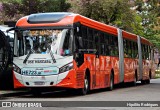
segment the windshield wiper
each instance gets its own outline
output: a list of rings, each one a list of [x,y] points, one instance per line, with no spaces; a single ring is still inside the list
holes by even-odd
[[[34,53],[34,51],[35,50],[31,49],[24,60],[23,62],[25,65],[27,61],[31,54],[32,53]]]
[[[35,50],[31,49],[24,60],[23,62],[25,65],[27,61],[31,54],[35,52],[33,51]],[[56,60],[52,52],[50,46],[49,49],[50,52],[49,52],[53,61],[53,63],[56,63]]]
[[[56,63],[56,59],[55,59],[53,54],[51,50],[50,49],[50,54],[52,59],[54,63]]]
[[[49,50],[49,52],[51,56],[53,63],[56,63],[56,60],[52,52],[51,47],[52,46],[48,45],[50,43],[46,42],[46,45]]]
[[[25,65],[27,61],[31,54],[32,53],[34,53],[34,50],[32,48],[29,53],[27,55],[24,61],[23,62]],[[56,63],[56,59],[55,59],[53,54],[51,50],[50,53],[52,59],[54,63]]]

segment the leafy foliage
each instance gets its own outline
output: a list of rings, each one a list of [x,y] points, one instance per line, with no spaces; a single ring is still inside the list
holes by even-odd
[[[160,36],[159,32],[160,22],[157,21],[157,16],[159,16],[160,15],[160,11],[158,6],[157,8],[157,1],[155,0],[148,0],[151,7],[147,8],[144,5],[144,4],[142,0],[136,0],[135,6],[136,4],[138,7],[137,11],[134,11],[130,9],[131,5],[126,1],[130,1],[128,0],[75,0],[77,1],[70,0],[68,1],[72,4],[72,8],[71,11],[82,14],[83,15],[98,21],[111,25],[118,27],[122,29],[130,32],[144,37],[148,39],[156,45],[156,46],[160,47]],[[147,15],[146,13],[147,11]]]
[[[14,21],[19,19],[21,17],[25,15],[28,15],[33,13],[50,12],[58,12],[67,11],[70,7],[71,5],[70,4],[65,1],[67,0],[4,0],[2,3],[3,8],[3,12],[1,13],[2,15],[0,18],[1,19],[2,19],[1,23],[3,21],[14,20]]]
[[[148,0],[148,2],[146,2],[146,4],[143,2],[139,1],[138,0],[136,4],[139,5],[140,9],[139,7],[140,10],[138,10],[139,14],[138,14],[142,19],[141,23],[143,27],[143,36],[151,41],[154,45],[160,49],[160,18],[157,17],[160,16],[160,6],[158,6],[157,1],[158,0]]]
[[[2,4],[2,6],[0,3],[0,10],[4,9],[2,10],[4,11],[0,11],[0,24],[4,21],[12,20],[15,21],[19,19],[19,18],[32,13],[51,12],[60,12],[71,11],[77,13],[98,21],[121,28],[122,29],[130,32],[144,37],[148,39],[160,48],[160,16],[159,19],[160,13],[160,2],[158,6],[157,1],[158,0],[148,0],[148,4],[152,6],[148,9],[143,7],[144,3],[143,0],[136,0],[135,4],[133,5],[138,6],[138,7],[136,11],[130,10],[131,4],[129,4],[129,0],[5,0],[1,0]],[[147,14],[143,13],[147,11]]]
[[[76,1],[70,0],[71,5],[72,3],[72,7],[71,11],[78,13],[79,13],[85,16],[101,22],[115,26],[116,26],[125,30],[132,32],[137,32],[135,27],[138,27],[139,29],[143,28],[140,26],[140,20],[136,20],[138,19],[136,15],[133,11],[130,10],[130,6],[126,0],[80,0]]]

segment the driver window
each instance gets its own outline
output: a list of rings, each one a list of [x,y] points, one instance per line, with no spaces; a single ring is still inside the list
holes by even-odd
[[[15,33],[14,44],[14,56],[18,56],[18,38],[17,33]]]
[[[71,46],[71,40],[72,42],[70,35],[70,31],[69,29],[66,33],[66,35],[64,41],[63,47],[62,50],[63,50],[62,55],[66,56],[71,54],[72,49]]]
[[[15,37],[14,50],[14,55],[17,56],[22,56],[24,53],[24,49],[23,38],[20,37],[21,33],[19,32],[17,32]]]

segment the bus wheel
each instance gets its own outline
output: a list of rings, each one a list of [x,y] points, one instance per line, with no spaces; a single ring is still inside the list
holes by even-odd
[[[80,89],[80,94],[82,95],[86,95],[88,93],[89,89],[89,78],[86,74],[85,76],[84,83],[84,88]]]
[[[109,90],[112,91],[113,89],[114,83],[114,79],[113,74],[111,74],[110,79],[110,85]]]
[[[150,84],[150,76],[148,80],[146,80],[147,85],[148,84]]]
[[[32,95],[36,97],[41,96],[41,91],[37,88],[31,88],[31,91]]]
[[[134,81],[132,83],[133,86],[136,86],[137,79],[135,74]]]
[[[145,84],[146,81],[145,80],[141,80],[141,84]]]

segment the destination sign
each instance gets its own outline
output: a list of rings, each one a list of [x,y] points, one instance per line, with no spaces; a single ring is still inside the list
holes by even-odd
[[[51,63],[51,61],[49,60],[28,60],[28,64],[41,63]]]

